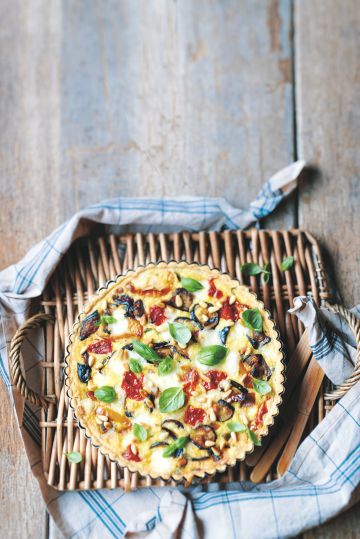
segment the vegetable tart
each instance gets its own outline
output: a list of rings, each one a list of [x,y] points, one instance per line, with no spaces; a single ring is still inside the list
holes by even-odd
[[[278,410],[283,389],[283,355],[277,330],[264,306],[249,289],[227,275],[207,266],[182,262],[160,262],[128,271],[100,289],[78,318],[69,339],[65,372],[69,398],[79,424],[101,452],[131,471],[156,478],[190,481],[220,471],[244,458],[268,431]]]

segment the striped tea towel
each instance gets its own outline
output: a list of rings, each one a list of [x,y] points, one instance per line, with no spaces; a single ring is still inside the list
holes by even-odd
[[[271,483],[256,485],[247,482],[191,488],[185,491],[173,488],[150,488],[126,494],[119,489],[60,493],[47,486],[42,473],[38,417],[38,410],[24,402],[10,383],[7,360],[7,346],[17,326],[25,320],[32,300],[41,294],[49,276],[75,238],[90,233],[94,223],[116,226],[116,232],[123,233],[129,230],[141,232],[230,228],[243,228],[272,211],[283,198],[295,188],[297,179],[304,166],[304,162],[296,162],[279,172],[268,181],[248,210],[238,210],[222,199],[191,197],[172,199],[137,199],[121,198],[93,205],[79,212],[42,242],[31,249],[22,261],[0,272],[1,355],[0,373],[12,395],[15,410],[31,466],[38,480],[49,511],[65,537],[81,538],[140,537],[164,538],[237,537],[287,537],[320,523],[333,516],[356,499],[356,488],[359,482],[359,419],[360,413],[359,386],[354,387],[301,445],[287,474],[282,478]],[[345,377],[345,365],[339,342],[333,339],[330,331],[326,338],[333,345],[321,359],[324,369],[329,356],[339,368],[339,377]],[[324,326],[318,324],[319,315],[309,304],[305,324],[313,327],[315,349],[324,337]],[[24,353],[27,378],[31,386],[37,388],[37,364],[41,357],[40,348],[36,355]],[[347,350],[351,361],[351,341]]]

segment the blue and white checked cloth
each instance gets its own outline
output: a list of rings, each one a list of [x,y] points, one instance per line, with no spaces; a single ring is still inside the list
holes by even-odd
[[[42,473],[39,443],[40,435],[36,409],[24,403],[10,383],[7,360],[7,346],[17,326],[25,320],[32,300],[40,295],[49,276],[74,239],[90,232],[93,223],[116,225],[118,231],[163,231],[232,228],[243,228],[272,211],[282,199],[296,187],[297,179],[304,166],[304,162],[296,162],[269,179],[248,210],[238,210],[222,199],[196,198],[161,199],[134,199],[122,198],[94,205],[81,211],[42,242],[31,249],[21,262],[0,272],[0,308],[2,332],[1,339],[0,373],[12,396],[15,410],[31,466],[38,480],[49,511],[66,537],[106,539],[125,536],[166,539],[171,538],[258,538],[289,537],[325,521],[356,501],[358,485],[360,481],[360,388],[358,384],[345,396],[302,444],[285,476],[271,483],[256,485],[245,482],[219,486],[197,487],[184,491],[173,488],[150,488],[126,494],[119,489],[60,493],[47,486]],[[314,304],[303,298],[297,301],[305,304],[304,309],[295,304],[295,310],[309,329],[310,343],[323,368],[336,383],[347,377],[355,356],[354,343],[346,336],[344,341],[328,329],[324,332],[323,313],[316,311]],[[24,353],[28,383],[35,388],[38,381],[38,361],[41,357],[41,350],[34,354],[34,348],[29,354]]]

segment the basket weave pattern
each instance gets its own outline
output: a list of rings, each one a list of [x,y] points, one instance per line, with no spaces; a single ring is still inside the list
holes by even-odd
[[[161,260],[183,260],[203,263],[229,273],[251,289],[262,300],[277,324],[288,355],[294,350],[304,330],[300,321],[287,313],[295,296],[311,294],[317,304],[327,301],[329,297],[318,245],[312,236],[300,230],[274,231],[252,229],[248,231],[238,231],[161,234],[130,234],[119,236],[112,235],[78,240],[67,253],[51,278],[41,299],[43,313],[28,321],[30,328],[44,322],[44,339],[45,359],[42,363],[42,396],[27,388],[17,363],[13,367],[13,377],[25,397],[42,406],[40,426],[42,434],[42,454],[44,474],[49,484],[60,490],[122,487],[127,490],[143,486],[173,484],[141,477],[136,473],[132,473],[106,458],[91,444],[75,421],[63,384],[63,373],[66,338],[78,313],[91,295],[108,280],[130,268]],[[249,478],[250,469],[245,461],[221,474],[205,479],[204,482],[245,480]],[[270,284],[266,283],[262,276],[245,278],[239,269],[245,262],[254,262],[262,266],[268,264],[272,274]],[[329,406],[324,400],[322,388],[308,421],[307,432],[311,431],[322,419]],[[68,463],[65,452],[78,451],[84,456],[80,464]],[[293,256],[296,261],[290,271],[281,272],[281,262],[285,256]],[[18,355],[23,333],[13,341]],[[270,473],[266,479],[274,479],[274,473]]]

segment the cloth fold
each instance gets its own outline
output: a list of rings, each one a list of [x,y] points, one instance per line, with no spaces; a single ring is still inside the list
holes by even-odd
[[[236,209],[221,198],[139,199],[121,198],[93,205],[80,211],[43,241],[31,249],[19,263],[0,272],[0,308],[2,332],[0,336],[0,373],[11,393],[21,432],[32,469],[38,480],[49,511],[65,536],[74,538],[141,537],[161,538],[182,537],[218,539],[219,535],[236,538],[279,537],[290,537],[335,515],[356,499],[360,473],[359,420],[360,414],[359,383],[346,395],[302,444],[285,476],[276,481],[258,485],[245,482],[222,485],[211,484],[207,487],[197,486],[186,490],[177,488],[148,488],[126,494],[121,489],[69,492],[59,493],[47,485],[42,473],[38,416],[39,410],[24,402],[10,383],[7,359],[7,346],[17,326],[25,320],[32,300],[41,294],[49,277],[63,255],[77,237],[91,233],[96,223],[107,225],[106,230],[121,233],[129,231],[149,232],[231,228],[243,228],[270,213],[282,199],[292,191],[304,166],[304,162],[296,162],[276,174],[265,183],[256,200],[245,210]],[[316,310],[309,305],[309,311],[295,312],[312,331],[314,351],[327,330],[319,321]],[[32,352],[24,351],[26,376],[34,388],[38,382],[38,364],[42,353],[41,349],[34,350],[34,342],[29,342]],[[319,358],[324,369],[328,368],[327,358],[339,366],[343,376],[349,366],[338,344],[331,353]],[[346,338],[346,347],[351,359],[353,351],[351,339]]]

